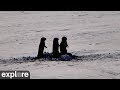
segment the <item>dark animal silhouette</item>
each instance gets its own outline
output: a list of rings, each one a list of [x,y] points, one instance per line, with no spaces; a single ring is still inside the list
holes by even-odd
[[[46,38],[44,37],[42,37],[39,45],[38,56],[37,54],[37,59],[42,58],[43,58],[43,55],[44,47],[48,48],[45,46],[45,42]]]
[[[53,50],[52,54],[53,52],[53,57],[56,58],[60,57],[59,56],[59,44],[58,40],[60,40],[58,38],[54,38],[53,43]]]
[[[66,49],[68,46],[67,42],[67,38],[66,37],[62,37],[62,40],[60,44],[60,51],[61,55],[67,54],[67,49]]]

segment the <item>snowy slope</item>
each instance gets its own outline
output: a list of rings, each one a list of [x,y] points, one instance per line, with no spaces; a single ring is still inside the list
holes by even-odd
[[[95,57],[90,57],[86,58],[86,61],[77,61],[73,62],[74,60],[70,62],[54,61],[43,61],[29,62],[20,64],[18,63],[0,64],[0,69],[6,69],[6,70],[10,69],[14,70],[15,69],[23,69],[30,70],[32,74],[32,78],[120,78],[119,66],[120,60],[119,56],[120,50],[120,11],[27,11],[23,12],[17,11],[0,11],[0,57],[1,61],[6,58],[15,57],[32,56],[36,56],[40,39],[43,36],[47,38],[46,43],[47,49],[44,50],[47,52],[51,52],[52,50],[52,41],[54,37],[58,37],[61,42],[61,37],[63,36],[67,36],[69,45],[68,52],[72,52],[75,54],[80,56],[85,55],[91,55],[104,54],[106,55],[110,53],[110,58],[100,58],[104,56],[99,57],[94,60],[91,60]],[[113,58],[116,54],[117,52],[118,54],[118,58]],[[92,61],[88,61],[88,59],[90,60]]]

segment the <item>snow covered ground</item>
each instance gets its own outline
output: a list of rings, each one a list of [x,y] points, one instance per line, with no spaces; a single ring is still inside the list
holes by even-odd
[[[47,79],[66,79],[70,78],[75,79],[102,79],[100,78],[109,79],[120,79],[120,23],[120,11],[24,11],[26,12],[18,11],[0,11],[0,70],[29,70],[31,74],[31,78],[40,79],[44,78]],[[10,59],[11,58],[16,58],[30,56],[35,56],[37,55],[39,43],[42,36],[46,37],[47,38],[46,43],[47,49],[44,50],[47,52],[51,52],[52,50],[52,42],[53,38],[58,37],[60,43],[62,36],[66,36],[68,39],[68,52],[70,52],[81,57],[79,60],[65,61],[61,61],[37,60],[33,62],[29,61],[25,62],[21,60],[21,62]]]

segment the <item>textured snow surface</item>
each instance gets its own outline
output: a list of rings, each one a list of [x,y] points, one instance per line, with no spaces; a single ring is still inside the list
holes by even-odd
[[[79,79],[84,78],[90,79],[103,78],[110,78],[108,79],[116,78],[120,78],[120,11],[27,11],[23,12],[17,11],[0,11],[0,70],[29,70],[31,74],[31,78],[50,78],[54,79],[59,78],[57,79],[75,78]],[[72,54],[80,56],[79,60],[65,61],[55,61],[43,60],[29,61],[9,59],[12,58],[18,58],[30,56],[30,57],[34,57],[37,55],[40,38],[43,37],[43,36],[47,38],[46,43],[47,49],[44,50],[47,52],[51,52],[52,50],[52,43],[53,38],[58,37],[60,42],[62,37],[65,36],[68,38],[68,52],[72,53]]]

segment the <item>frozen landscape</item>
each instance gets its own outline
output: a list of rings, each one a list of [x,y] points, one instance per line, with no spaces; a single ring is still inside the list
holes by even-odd
[[[31,74],[31,79],[120,79],[120,11],[0,11],[0,70],[29,70]],[[68,38],[68,43],[69,47],[67,48],[69,52],[75,55],[79,56],[79,58],[78,59],[74,59],[70,61],[58,61],[52,60],[54,61],[46,60],[23,60],[23,57],[34,57],[37,55],[38,51],[38,47],[40,42],[40,38],[43,37],[43,36],[47,38],[46,43],[47,49],[46,47],[45,52],[52,52],[52,48],[53,38],[58,37],[60,42],[62,37],[65,36]],[[16,58],[18,59],[13,59]]]

